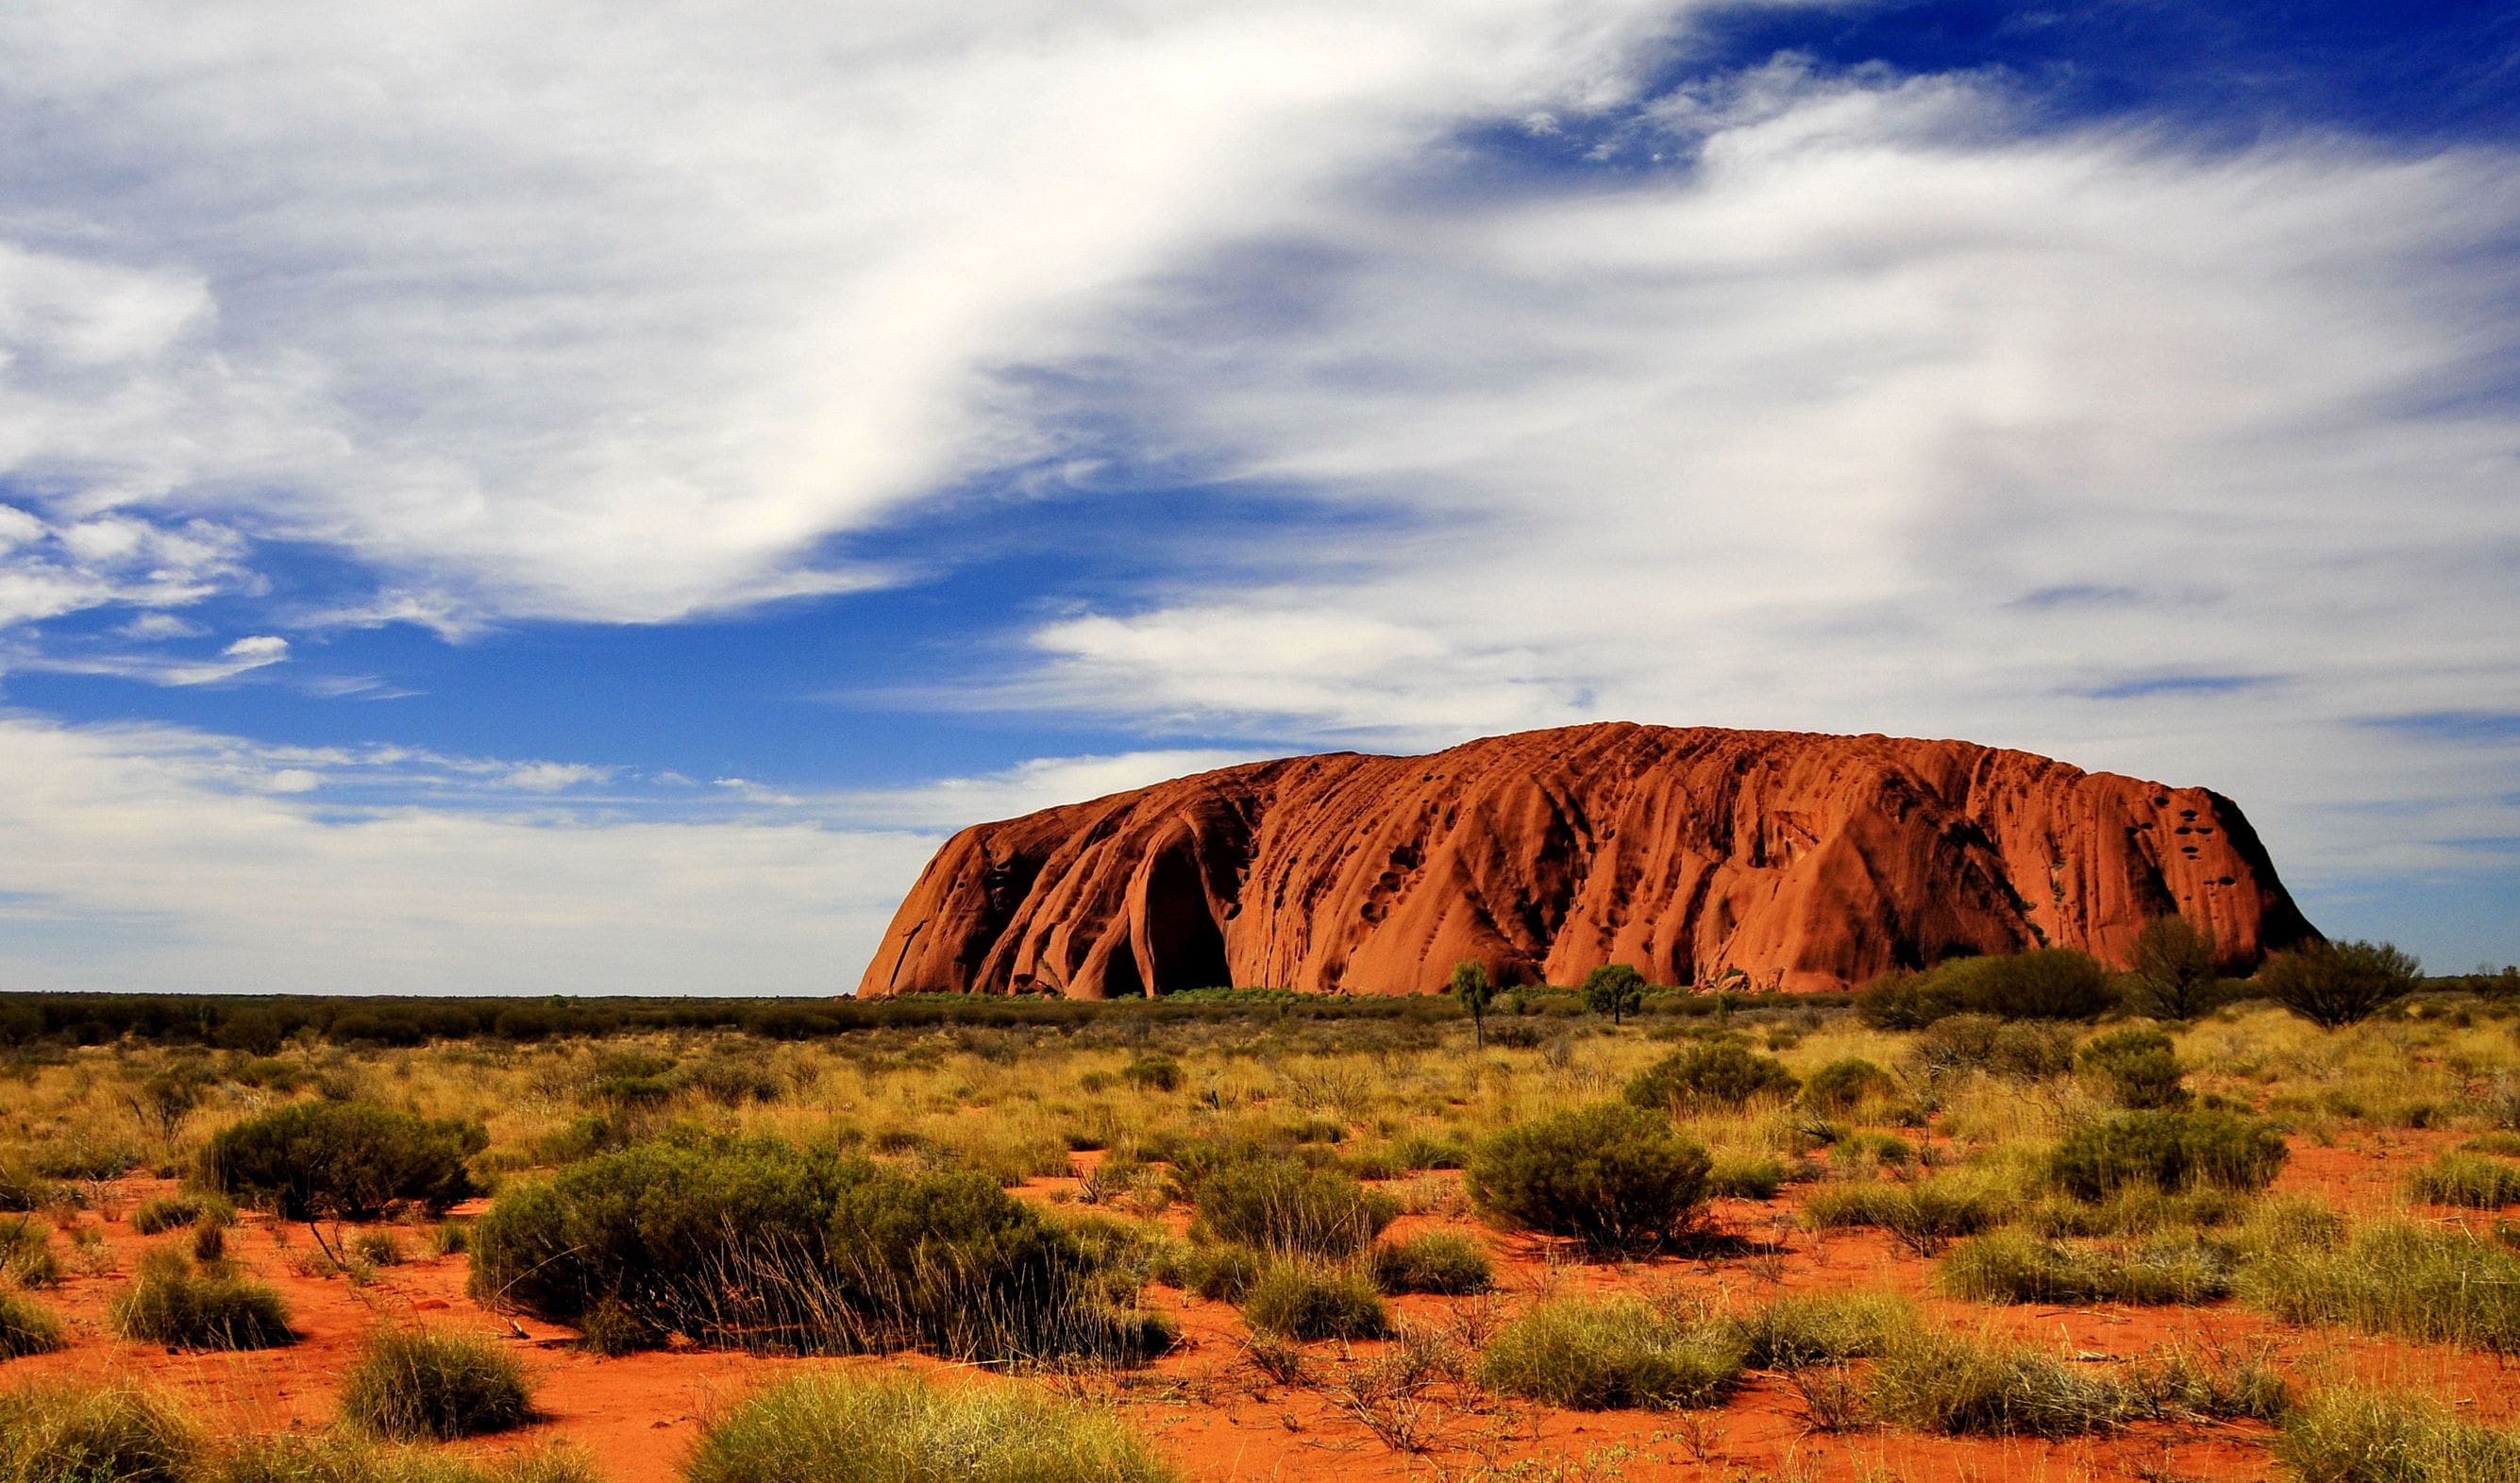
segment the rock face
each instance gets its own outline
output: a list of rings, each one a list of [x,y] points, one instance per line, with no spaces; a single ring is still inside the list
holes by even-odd
[[[1629,964],[1659,984],[1708,984],[1737,969],[1757,988],[1834,989],[1958,955],[2067,945],[2121,966],[2145,921],[2174,911],[2210,929],[2230,970],[2314,936],[2238,808],[2213,791],[2160,786],[1965,742],[1612,724],[1510,735],[1414,759],[1342,753],[1238,766],[962,831],[941,849],[898,912],[858,992],[1052,992],[1091,999],[1223,986],[1388,994],[1438,991],[1462,959],[1483,960],[1500,980],[1574,984],[1596,966]]]

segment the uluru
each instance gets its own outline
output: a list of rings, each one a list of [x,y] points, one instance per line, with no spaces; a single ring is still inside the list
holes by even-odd
[[[1603,723],[1493,738],[1416,757],[1335,753],[1244,764],[961,831],[940,849],[896,914],[858,993],[1049,993],[1091,1000],[1224,986],[1403,995],[1440,990],[1459,961],[1480,960],[1504,982],[1576,983],[1595,966],[1625,963],[1659,984],[1831,991],[1958,956],[2071,946],[2120,966],[2148,921],[2176,913],[2210,931],[2228,971],[2246,971],[2268,953],[2316,938],[2238,807],[2213,790],[2160,785],[1963,742]]]

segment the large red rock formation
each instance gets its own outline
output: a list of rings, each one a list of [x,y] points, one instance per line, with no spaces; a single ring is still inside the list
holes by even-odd
[[[2282,887],[2251,828],[2228,799],[1958,742],[1649,727],[1619,723],[1517,734],[1413,759],[1341,753],[1238,766],[962,831],[941,849],[898,912],[859,992],[1051,992],[1095,999],[1223,985],[1354,993],[1434,992],[1462,959],[1482,960],[1505,981],[1577,982],[1596,966],[1627,963],[1657,983],[1708,983],[1737,968],[1757,987],[1831,989],[1958,955],[2069,945],[2121,965],[2145,921],[2175,911],[2209,928],[2232,969],[2316,934]]]

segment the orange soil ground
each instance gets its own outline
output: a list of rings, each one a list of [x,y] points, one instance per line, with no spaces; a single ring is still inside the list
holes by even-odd
[[[1236,1310],[1155,1287],[1148,1300],[1179,1315],[1185,1344],[1146,1372],[1057,1383],[1117,1398],[1126,1416],[1194,1480],[1447,1478],[1495,1461],[1598,1459],[1600,1479],[1735,1479],[1771,1474],[1818,1479],[2256,1479],[2273,1476],[2261,1425],[2145,1425],[2077,1442],[1957,1441],[1881,1428],[1834,1436],[1814,1431],[1782,1377],[1757,1374],[1723,1412],[1583,1414],[1439,1394],[1417,1419],[1435,1444],[1421,1454],[1397,1453],[1342,1405],[1340,1390],[1383,1345],[1315,1345],[1307,1383],[1291,1387],[1266,1379],[1248,1362]],[[467,1445],[490,1454],[562,1438],[588,1448],[615,1483],[669,1483],[708,1417],[769,1379],[805,1366],[906,1368],[982,1384],[995,1378],[924,1359],[792,1360],[687,1350],[604,1360],[576,1352],[565,1329],[485,1313],[465,1296],[465,1258],[413,1258],[364,1287],[299,1271],[314,1242],[304,1226],[279,1231],[257,1216],[232,1235],[231,1253],[283,1290],[303,1342],[254,1354],[178,1354],[111,1337],[105,1311],[152,1241],[129,1228],[127,1211],[170,1186],[139,1177],[110,1186],[87,1223],[101,1231],[110,1265],[59,1242],[65,1276],[48,1299],[71,1324],[70,1348],[0,1367],[0,1385],[51,1375],[137,1375],[186,1394],[220,1428],[239,1433],[320,1427],[333,1417],[341,1377],[365,1334],[380,1323],[415,1320],[467,1326],[509,1336],[539,1378],[543,1421],[528,1430]],[[2520,1406],[2520,1382],[2493,1356],[2373,1339],[2340,1330],[2290,1330],[2240,1308],[1987,1307],[1934,1298],[1931,1266],[1870,1232],[1810,1233],[1793,1227],[1791,1192],[1774,1205],[1721,1201],[1716,1219],[1737,1236],[1783,1245],[1778,1256],[1601,1268],[1557,1260],[1545,1246],[1483,1233],[1498,1260],[1501,1295],[1488,1299],[1402,1298],[1403,1319],[1431,1326],[1507,1313],[1545,1291],[1634,1289],[1667,1282],[1754,1302],[1783,1292],[1882,1285],[1911,1293],[1949,1323],[2051,1344],[2099,1364],[2165,1346],[2272,1346],[2310,1384],[2344,1375],[2432,1392],[2479,1420],[2502,1420]],[[2403,1173],[2446,1141],[2430,1134],[2367,1135],[2339,1147],[2299,1146],[2277,1189],[2313,1193],[2346,1211],[2397,1207]],[[1046,1201],[1073,1191],[1073,1181],[1040,1181],[1023,1192]],[[1416,1216],[1393,1230],[1397,1236],[1454,1222]]]

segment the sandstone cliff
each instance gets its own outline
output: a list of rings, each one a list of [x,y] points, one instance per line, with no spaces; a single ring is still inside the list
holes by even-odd
[[[1575,982],[1603,963],[1631,964],[1657,983],[1704,983],[1736,968],[1756,987],[1833,989],[1959,954],[2069,945],[2120,965],[2146,921],[2175,911],[2211,929],[2231,969],[2316,934],[2282,887],[2251,828],[2230,801],[2203,788],[2174,788],[1967,742],[1650,727],[1616,722],[1484,740],[1421,758],[1335,754],[1244,765],[962,831],[939,851],[896,916],[859,992],[1051,992],[1095,999],[1222,985],[1356,993],[1434,992],[1461,959],[1484,960],[1503,981]]]

